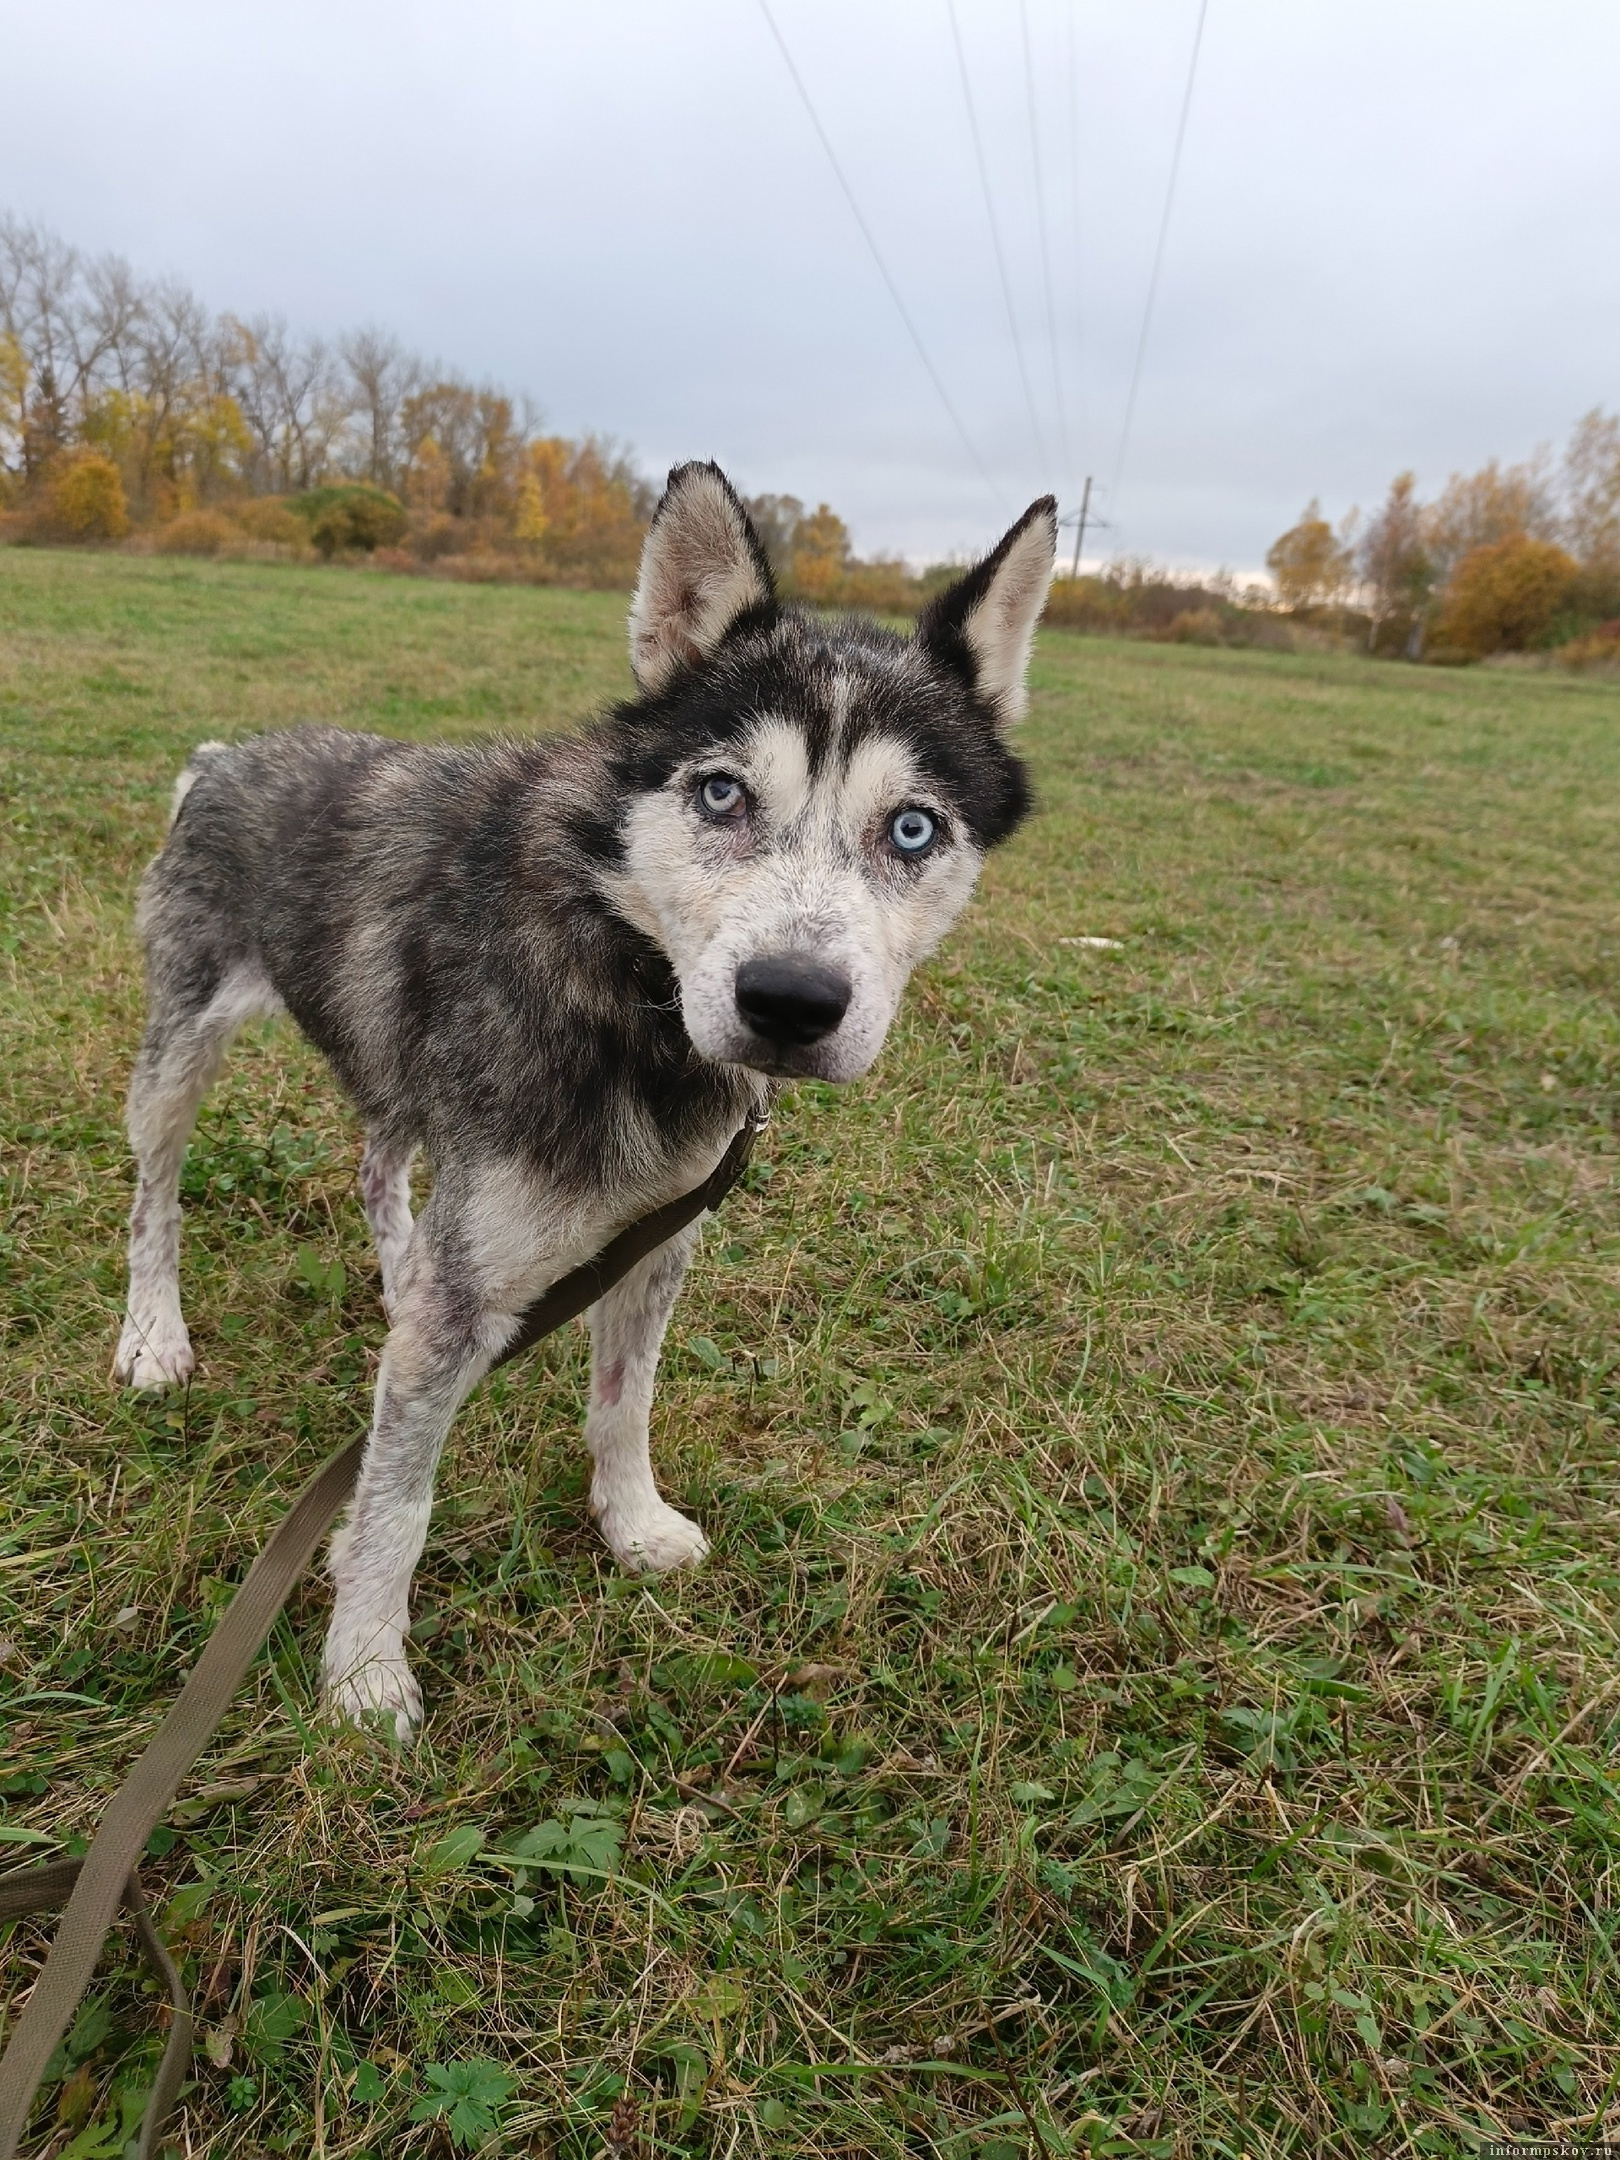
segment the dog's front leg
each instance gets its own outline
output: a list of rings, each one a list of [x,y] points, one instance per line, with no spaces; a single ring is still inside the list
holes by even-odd
[[[488,1367],[490,1355],[465,1329],[454,1325],[430,1283],[413,1283],[408,1307],[386,1341],[377,1388],[373,1423],[349,1516],[332,1541],[330,1566],[337,1593],[322,1666],[327,1703],[338,1715],[357,1721],[376,1709],[392,1714],[398,1739],[405,1743],[422,1717],[422,1696],[405,1660],[410,1582],[426,1538],[437,1461],[454,1414],[467,1392]]]
[[[584,1438],[593,1459],[591,1509],[604,1538],[620,1565],[634,1571],[659,1573],[701,1560],[709,1548],[700,1526],[666,1504],[658,1492],[650,1463],[649,1416],[661,1343],[698,1234],[695,1226],[679,1233],[630,1272],[591,1308],[592,1362],[591,1397]]]

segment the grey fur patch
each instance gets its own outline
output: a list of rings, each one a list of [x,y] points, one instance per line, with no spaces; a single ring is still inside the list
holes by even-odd
[[[171,794],[168,818],[169,826],[173,826],[187,797],[199,776],[199,761],[226,750],[229,746],[219,740],[206,740],[195,747],[187,764],[176,778]]]

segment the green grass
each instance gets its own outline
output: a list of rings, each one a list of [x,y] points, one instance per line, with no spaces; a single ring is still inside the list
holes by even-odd
[[[1043,814],[991,867],[967,924],[915,987],[878,1074],[850,1091],[798,1090],[706,1245],[672,1329],[655,1427],[666,1487],[716,1539],[705,1571],[650,1587],[615,1576],[584,1521],[583,1338],[573,1329],[485,1388],[456,1425],[417,1590],[426,1738],[408,1758],[315,1723],[313,1679],[328,1593],[308,1580],[148,1863],[203,2008],[187,2154],[429,2155],[498,2121],[502,2151],[556,2155],[1305,2155],[1468,2151],[1479,2134],[1620,2134],[1620,1238],[1616,1134],[1620,692],[1580,681],[1048,638],[1027,733]],[[151,1406],[109,1389],[129,1180],[119,1109],[142,1003],[129,900],[183,751],[198,738],[317,714],[414,735],[560,724],[626,684],[620,600],[319,572],[0,552],[0,722],[4,731],[5,1470],[14,1504],[0,1548],[1,1836],[19,1863],[88,1833],[287,1495],[363,1421],[382,1323],[354,1185],[355,1125],[290,1031],[244,1040],[205,1111],[190,1161],[184,1284],[202,1371],[185,1399]],[[157,2008],[122,1937],[38,2122],[40,2152],[113,2155],[154,2060]],[[10,1943],[19,1987],[46,1937],[30,1925]]]

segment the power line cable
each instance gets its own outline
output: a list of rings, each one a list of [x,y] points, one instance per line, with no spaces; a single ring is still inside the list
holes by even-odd
[[[1082,229],[1079,136],[1079,102],[1076,27],[1077,0],[1070,0],[1067,15],[1071,254],[1074,317],[1075,385],[1081,434],[1085,432],[1084,376],[1081,365],[1084,349],[1084,293],[1082,273],[1081,236]]]
[[[1065,467],[1073,466],[1058,350],[1043,167],[1040,149],[1039,128],[1027,0],[1020,0],[1019,11],[1032,161],[1034,173],[1038,229],[1049,356],[1059,425],[1059,436]]]
[[[1005,309],[1039,465],[1045,470],[1048,462],[1011,289],[1011,285],[964,49],[954,0],[946,0],[951,31]]]
[[[1110,508],[1116,503],[1129,438],[1178,181],[1209,2],[1201,0],[1167,186],[1165,201],[1156,243],[1142,323],[1130,381],[1109,498]]]
[[[969,456],[999,505],[1004,498],[960,417],[883,256],[767,1],[757,1],[847,202],[888,291],[935,390]]]

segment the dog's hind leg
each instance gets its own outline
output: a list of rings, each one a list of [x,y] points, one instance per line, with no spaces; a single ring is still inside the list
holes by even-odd
[[[232,1034],[248,1018],[275,1009],[278,1000],[258,963],[242,961],[227,969],[203,1004],[189,1011],[161,997],[156,1000],[130,1084],[127,1124],[137,1164],[137,1191],[130,1219],[128,1300],[114,1365],[114,1378],[142,1390],[185,1383],[193,1369],[193,1355],[181,1308],[178,1272],[180,1225],[179,1181],[187,1142],[202,1098],[217,1073]]]
[[[369,1132],[359,1171],[362,1200],[379,1258],[384,1309],[391,1323],[398,1309],[402,1267],[413,1229],[410,1201],[410,1167],[415,1147],[394,1141],[373,1130]]]
[[[698,1234],[695,1226],[679,1233],[632,1270],[591,1308],[592,1380],[585,1439],[593,1460],[591,1508],[603,1537],[621,1566],[633,1571],[659,1573],[703,1559],[708,1543],[699,1525],[666,1504],[656,1488],[650,1460],[649,1420],[659,1350]]]

